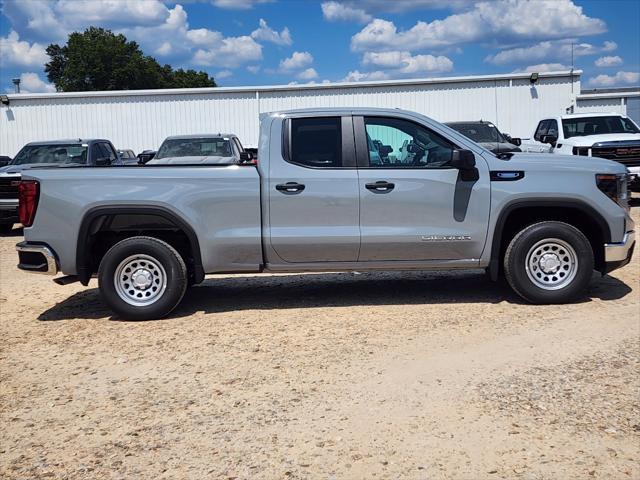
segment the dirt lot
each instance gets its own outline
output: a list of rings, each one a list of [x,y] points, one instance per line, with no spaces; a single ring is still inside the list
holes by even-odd
[[[21,238],[18,232],[0,239],[0,478],[115,478],[303,478],[530,479],[640,478],[640,333],[639,256],[628,266],[601,280],[595,276],[587,299],[563,307],[525,305],[503,285],[488,283],[477,271],[454,274],[392,273],[212,277],[188,293],[182,305],[171,318],[150,322],[121,322],[112,318],[101,302],[94,281],[88,289],[76,284],[59,288],[49,278],[17,272],[13,245]],[[633,214],[640,223],[640,207]]]

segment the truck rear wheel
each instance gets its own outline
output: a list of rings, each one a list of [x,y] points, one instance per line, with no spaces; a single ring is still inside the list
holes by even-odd
[[[571,302],[584,293],[590,281],[594,267],[594,255],[589,241],[581,231],[571,225],[556,221],[545,221],[528,226],[514,237],[507,248],[504,259],[504,269],[506,278],[509,284],[516,293],[529,302],[539,304],[551,304]]]
[[[100,264],[98,274],[99,286],[102,297],[106,304],[120,317],[127,320],[145,320],[162,318],[171,312],[179,303],[183,297],[187,287],[187,268],[181,256],[172,246],[161,240],[151,237],[137,236],[120,241],[108,250]]]

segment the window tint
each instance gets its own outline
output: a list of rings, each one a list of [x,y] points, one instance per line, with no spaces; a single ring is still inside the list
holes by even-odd
[[[550,120],[542,120],[539,124],[535,134],[534,137],[535,140],[541,141],[541,139],[542,135],[546,135],[548,127]]]
[[[91,157],[93,162],[94,162],[98,159],[104,157],[104,154],[101,148],[99,143],[93,143],[91,147]]]
[[[400,119],[380,117],[365,117],[365,121],[370,167],[385,168],[448,168],[452,153],[456,146],[441,136],[426,128],[410,121]]]
[[[111,162],[115,161],[117,157],[115,152],[108,143],[101,143],[100,145],[102,152],[102,157],[109,158]]]
[[[547,134],[550,135],[558,136],[558,125],[557,120],[553,119],[551,121],[550,119],[547,128]]]
[[[67,145],[59,144],[53,145],[27,145],[21,150],[12,162],[13,165],[53,163],[60,164],[86,164],[87,147],[79,144],[69,144]]]
[[[629,119],[616,116],[601,116],[597,117],[585,117],[562,119],[563,130],[565,138],[577,136],[582,136],[599,134],[620,133],[639,133],[638,129]]]
[[[231,145],[228,138],[207,137],[197,138],[186,137],[184,138],[168,138],[163,142],[154,158],[159,159],[175,157],[188,157],[193,156],[197,157],[206,156],[232,157],[232,152]]]
[[[291,150],[288,159],[293,163],[311,167],[317,167],[334,168],[342,166],[342,154],[341,121],[340,117],[323,117],[319,118],[295,118],[290,120]]]

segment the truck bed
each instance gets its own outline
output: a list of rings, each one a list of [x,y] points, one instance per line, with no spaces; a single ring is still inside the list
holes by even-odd
[[[165,166],[85,168],[53,168],[31,169],[23,175],[25,180],[33,179],[40,182],[39,206],[33,226],[24,230],[25,241],[45,242],[59,254],[61,271],[69,275],[76,274],[76,242],[83,219],[91,211],[102,206],[142,206],[162,209],[172,213],[190,226],[199,240],[203,267],[205,272],[258,271],[262,264],[260,195],[260,178],[255,166],[227,166]]]

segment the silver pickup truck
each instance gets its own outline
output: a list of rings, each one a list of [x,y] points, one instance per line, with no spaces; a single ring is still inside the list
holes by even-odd
[[[635,242],[634,224],[629,215],[625,167],[612,161],[588,157],[519,154],[503,160],[457,132],[422,115],[395,109],[353,109],[345,108],[277,112],[261,115],[258,165],[151,166],[142,169],[106,168],[30,169],[20,186],[21,212],[25,241],[17,245],[20,269],[52,275],[62,272],[67,276],[54,279],[61,284],[78,280],[85,285],[96,275],[104,301],[123,319],[146,319],[162,317],[177,307],[189,285],[203,281],[205,274],[251,272],[486,269],[493,279],[503,274],[518,295],[533,303],[565,303],[583,294],[595,270],[605,273],[629,263]]]

